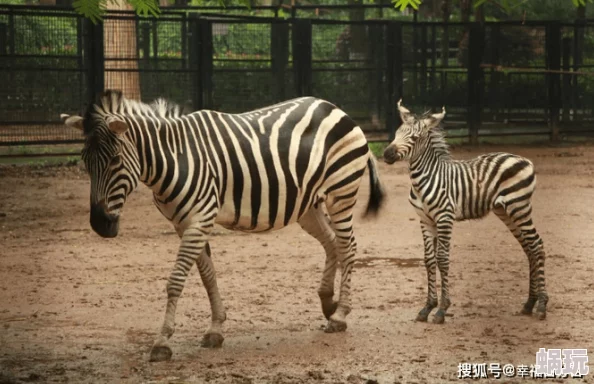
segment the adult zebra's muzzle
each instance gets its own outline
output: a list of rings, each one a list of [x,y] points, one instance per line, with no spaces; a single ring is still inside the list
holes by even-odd
[[[104,207],[99,204],[93,204],[91,206],[90,223],[92,228],[96,233],[102,237],[107,238],[112,238],[117,236],[119,228],[119,216],[110,214],[106,212]]]
[[[402,158],[402,156],[397,150],[395,145],[390,145],[384,150],[383,157],[384,161],[389,164],[392,164]]]

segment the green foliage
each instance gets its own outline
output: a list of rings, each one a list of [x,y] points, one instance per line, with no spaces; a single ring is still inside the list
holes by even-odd
[[[400,11],[404,11],[409,6],[416,10],[418,10],[418,6],[423,2],[420,0],[392,0],[392,2],[396,8],[400,8]]]
[[[135,11],[140,15],[146,16],[150,14],[157,17],[160,12],[159,5],[157,0],[74,0],[73,6],[76,11],[96,23],[100,21],[106,12],[108,4],[116,4],[120,1],[124,1],[132,6]]]

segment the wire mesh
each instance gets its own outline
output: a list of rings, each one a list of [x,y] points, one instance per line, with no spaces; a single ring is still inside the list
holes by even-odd
[[[526,121],[544,124],[551,118],[551,99],[555,81],[559,80],[559,122],[564,123],[587,123],[594,120],[594,24],[590,22],[553,24],[549,22],[515,23],[484,23],[480,50],[470,47],[470,23],[400,22],[401,33],[396,44],[401,55],[394,55],[387,33],[397,11],[372,7],[365,10],[303,7],[296,10],[295,18],[287,18],[291,13],[282,9],[233,10],[224,17],[215,9],[198,16],[192,11],[165,12],[158,18],[136,16],[132,13],[108,14],[103,25],[103,50],[97,67],[89,57],[99,42],[89,40],[84,20],[73,12],[28,9],[0,6],[0,144],[80,140],[80,133],[61,126],[59,113],[77,113],[83,109],[96,85],[91,80],[101,79],[100,88],[121,88],[126,96],[147,102],[159,97],[165,97],[191,110],[200,107],[230,112],[242,112],[306,94],[324,98],[345,109],[366,131],[385,131],[388,115],[394,113],[396,97],[403,97],[406,105],[418,111],[447,107],[449,120],[465,122],[472,108],[480,107],[480,120],[487,123]],[[480,81],[478,97],[471,100],[469,91],[473,88],[470,67],[477,63],[476,54],[483,68],[474,81]],[[293,32],[302,17],[312,17],[302,31],[311,32],[311,40]],[[550,31],[561,27],[560,42],[550,42]],[[393,75],[394,68],[387,67],[395,59],[401,72]],[[561,71],[549,71],[556,59]],[[93,72],[104,67],[103,77]],[[230,18],[231,13],[244,16]]]
[[[1,11],[0,17],[0,76],[0,143],[14,143],[48,141],[75,140],[80,139],[80,133],[60,125],[48,125],[60,121],[60,114],[70,112],[84,97],[85,76],[82,66],[82,48],[79,35],[80,27],[80,19],[75,16],[47,13],[42,14],[27,12],[9,12]]]

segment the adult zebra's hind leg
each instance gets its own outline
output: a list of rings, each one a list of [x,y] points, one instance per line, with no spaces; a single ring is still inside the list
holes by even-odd
[[[197,260],[202,255],[207,242],[207,235],[213,223],[208,223],[200,223],[196,226],[190,227],[185,230],[182,236],[181,242],[176,261],[167,283],[167,303],[164,322],[162,326],[160,334],[155,341],[150,353],[150,361],[162,361],[169,360],[173,354],[168,344],[168,341],[175,331],[175,314],[178,300],[183,290],[187,276],[191,268]]]
[[[529,276],[529,295],[527,300],[522,309],[522,314],[531,315],[534,307],[537,302],[537,315],[540,320],[546,318],[546,308],[548,301],[548,295],[546,291],[544,270],[545,254],[542,240],[539,235],[534,226],[531,218],[532,208],[529,201],[521,201],[511,205],[498,205],[494,212],[506,225],[521,245],[528,259],[530,271]]]
[[[326,259],[322,279],[318,291],[324,316],[328,319],[336,310],[338,303],[333,300],[334,292],[334,283],[337,267],[336,242],[336,235],[322,209],[321,204],[316,207],[313,207],[302,216],[299,223],[305,231],[320,242],[324,248],[326,255]]]
[[[339,264],[341,268],[341,279],[338,303],[336,309],[329,319],[325,332],[331,333],[345,331],[347,327],[346,316],[351,312],[351,302],[350,293],[351,275],[357,247],[353,231],[353,211],[356,201],[357,190],[350,190],[341,194],[335,192],[327,197],[326,204],[330,220],[330,224],[336,235],[336,248]]]
[[[416,321],[427,322],[428,316],[431,312],[438,304],[436,289],[436,260],[435,253],[437,246],[437,235],[435,226],[432,224],[427,224],[421,221],[421,226],[424,243],[424,261],[427,272],[428,286],[428,293],[426,305],[418,314],[416,320]]]
[[[222,333],[222,326],[226,318],[226,313],[218,288],[215,271],[211,257],[210,246],[206,242],[206,246],[197,262],[197,266],[204,286],[208,295],[211,308],[211,325],[207,332],[205,333],[201,342],[201,346],[207,348],[214,348],[221,347],[224,340]]]

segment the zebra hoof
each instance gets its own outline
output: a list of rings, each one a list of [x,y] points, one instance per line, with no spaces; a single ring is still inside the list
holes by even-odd
[[[542,311],[544,312],[537,311],[536,313],[536,317],[540,320],[545,320],[546,318],[546,312]]]
[[[201,343],[201,347],[206,348],[218,348],[222,347],[223,342],[224,338],[221,334],[217,333],[206,333],[203,337]]]
[[[149,361],[152,362],[159,362],[171,360],[172,355],[172,351],[171,348],[165,345],[154,345],[151,350]]]
[[[433,323],[436,324],[443,324],[445,321],[445,312],[441,309],[439,309],[436,313],[433,318]]]
[[[419,322],[426,322],[428,321],[428,317],[430,313],[434,307],[428,308],[429,307],[424,307],[418,314],[416,318],[416,321]]]
[[[520,310],[520,314],[527,316],[531,316],[532,314],[532,309],[530,308],[523,307],[521,311]]]
[[[344,321],[339,321],[331,319],[330,318],[324,330],[325,333],[333,333],[344,332],[347,328],[347,323]]]
[[[332,315],[334,314],[337,308],[338,304],[338,302],[334,301],[331,304],[327,305],[322,305],[322,310],[324,315],[327,320],[329,320]]]

